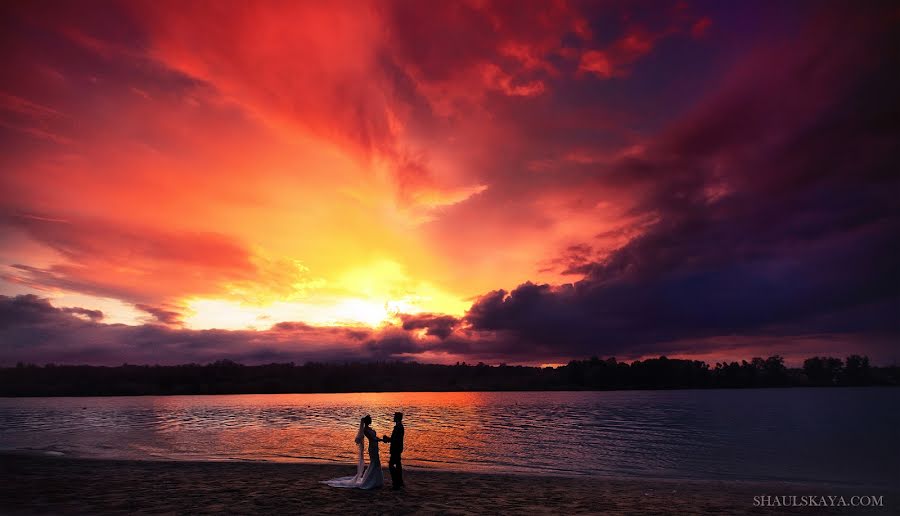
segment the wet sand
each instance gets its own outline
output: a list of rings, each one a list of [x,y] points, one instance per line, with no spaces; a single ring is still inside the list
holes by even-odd
[[[6,454],[0,456],[0,514],[198,514],[221,513],[254,514],[401,514],[426,513],[449,514],[699,514],[896,514],[898,494],[883,489],[839,487],[810,484],[554,477],[459,473],[409,469],[405,470],[406,490],[391,491],[389,476],[385,469],[386,487],[371,491],[335,489],[318,481],[354,473],[353,466],[226,462],[171,462],[98,460]],[[768,495],[844,495],[884,495],[884,507],[798,507],[794,508],[754,507],[753,496]]]

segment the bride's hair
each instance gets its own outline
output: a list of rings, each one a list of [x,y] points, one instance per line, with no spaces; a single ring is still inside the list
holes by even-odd
[[[366,425],[370,425],[372,421],[372,419],[370,415],[367,415],[362,418],[361,417],[361,422]]]

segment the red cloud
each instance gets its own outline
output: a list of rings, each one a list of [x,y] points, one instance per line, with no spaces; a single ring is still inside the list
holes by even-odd
[[[598,50],[591,50],[582,54],[579,66],[579,70],[585,72],[592,73],[602,78],[608,78],[612,76],[614,70],[606,53]]]
[[[704,17],[694,23],[691,28],[691,35],[695,38],[699,38],[703,37],[711,26],[713,21],[708,17]]]
[[[636,64],[669,49],[670,37],[707,34],[712,19],[665,11],[649,20],[579,3],[555,2],[529,6],[491,2],[309,3],[123,3],[101,10],[22,4],[2,52],[7,65],[0,128],[5,137],[2,204],[4,239],[27,241],[7,278],[37,288],[60,288],[134,301],[162,321],[178,322],[163,304],[171,298],[215,291],[221,284],[244,280],[291,285],[290,276],[261,272],[249,250],[255,236],[270,231],[269,248],[331,262],[385,247],[418,261],[414,279],[464,287],[466,296],[504,287],[516,295],[481,297],[466,323],[440,315],[404,318],[410,332],[329,331],[291,324],[263,332],[191,332],[162,327],[130,329],[94,324],[88,312],[64,312],[63,326],[83,329],[80,344],[124,342],[146,330],[170,351],[216,351],[215,338],[232,357],[269,339],[301,354],[316,337],[343,353],[364,351],[368,357],[410,356],[418,352],[557,358],[590,352],[611,326],[614,351],[653,352],[664,339],[703,337],[715,323],[724,331],[757,331],[760,320],[839,331],[840,327],[799,324],[795,306],[831,319],[835,306],[817,304],[828,296],[829,281],[865,302],[873,268],[864,251],[891,249],[877,234],[895,228],[880,219],[896,166],[885,142],[894,141],[892,75],[863,75],[866,66],[897,67],[883,50],[897,43],[877,30],[878,8],[850,17],[818,5],[826,22],[818,34],[779,34],[782,49],[748,61],[745,48],[772,46],[769,33],[723,51],[706,69],[707,54],[689,54],[704,44],[684,40],[669,65],[693,73],[640,75]],[[697,292],[721,301],[723,276],[691,276],[700,265],[740,272],[743,260],[797,273],[758,293],[759,284],[747,281],[744,313],[725,302],[699,306]],[[538,265],[557,249],[568,249],[552,267],[589,278],[573,287],[546,288],[528,284]],[[435,216],[397,222],[393,204],[424,207]],[[799,238],[807,248],[820,239],[820,257],[778,255]],[[306,240],[320,224],[324,235],[350,243],[332,247]],[[670,326],[666,335],[646,326],[647,313],[665,302],[656,327]],[[840,267],[827,259],[857,245],[844,263],[869,263],[868,267]],[[384,175],[396,191],[367,193]],[[811,282],[802,303],[795,303],[801,278]],[[717,94],[724,70],[741,69]],[[841,231],[863,222],[867,227],[842,240]],[[804,263],[841,274],[813,275]],[[768,277],[763,266],[743,278]],[[410,335],[431,334],[427,347]],[[615,281],[622,291],[597,293]],[[306,199],[332,195],[326,199],[307,208]],[[605,314],[608,326],[597,327],[597,313]],[[695,319],[671,317],[681,309]],[[849,90],[863,76],[867,87]]]
[[[593,74],[602,79],[627,75],[631,66],[643,57],[652,52],[661,39],[685,33],[683,22],[676,19],[674,24],[656,31],[652,31],[637,25],[628,27],[620,37],[604,48],[588,50],[582,53],[578,67],[579,72],[586,74]],[[692,35],[700,24],[702,32],[711,22],[710,18],[702,18],[691,28]]]
[[[21,265],[14,266],[15,273],[6,275],[5,279],[42,289],[55,288],[141,302],[156,302],[193,292],[197,293],[215,291],[221,282],[255,277],[256,269],[251,260],[251,254],[241,244],[221,235],[171,231],[86,219],[64,219],[47,216],[13,215],[0,221],[6,230],[22,231],[36,241],[56,251],[61,259],[56,263],[44,268]]]

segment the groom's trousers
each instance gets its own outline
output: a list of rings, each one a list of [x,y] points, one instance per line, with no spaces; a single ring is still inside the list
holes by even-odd
[[[393,485],[395,487],[402,487],[404,484],[402,476],[402,469],[401,456],[399,453],[395,454],[392,453],[389,458],[389,462],[388,463]]]

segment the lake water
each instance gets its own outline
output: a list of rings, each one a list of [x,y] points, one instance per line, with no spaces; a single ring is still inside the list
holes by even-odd
[[[686,391],[392,393],[63,398],[0,398],[0,449],[32,450],[83,457],[194,460],[247,460],[355,463],[354,439],[360,417],[368,412],[379,435],[390,432],[393,411],[405,411],[406,440],[403,464],[415,467],[471,471],[507,471],[546,474],[811,481],[897,486],[900,451],[900,389],[884,388],[783,389]],[[382,463],[387,461],[387,446],[382,444]]]

